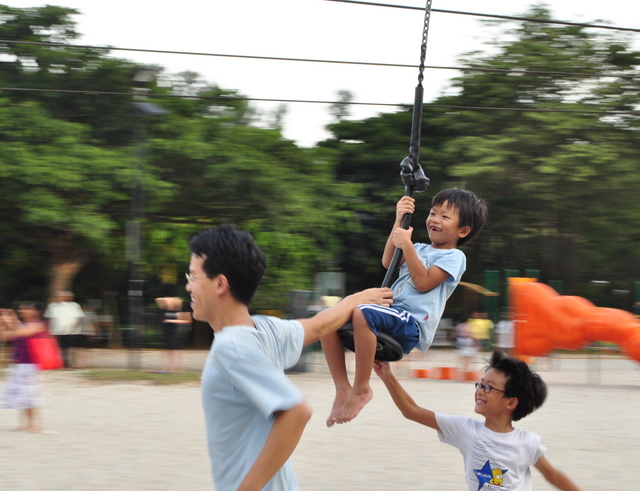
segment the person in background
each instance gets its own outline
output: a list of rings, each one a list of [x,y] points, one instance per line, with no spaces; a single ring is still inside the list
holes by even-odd
[[[74,366],[73,351],[74,347],[79,344],[79,337],[82,331],[82,321],[84,317],[84,312],[78,303],[74,302],[74,296],[72,292],[68,291],[58,291],[56,297],[57,301],[49,304],[43,316],[48,319],[51,333],[55,336],[58,342],[64,362],[65,368],[70,368]]]
[[[95,311],[95,309],[92,305],[88,304],[83,307],[84,316],[82,319],[81,332],[77,339],[77,344],[75,354],[75,366],[79,368],[87,368],[90,364],[90,348],[99,335],[99,318]]]
[[[40,416],[38,409],[43,406],[43,398],[38,366],[31,358],[27,345],[27,340],[46,331],[46,323],[41,319],[42,304],[38,302],[23,302],[19,307],[17,316],[14,310],[0,309],[0,339],[10,341],[12,345],[12,362],[6,380],[2,402],[2,408],[21,411],[23,415],[23,422],[17,430],[36,432],[42,432]]]
[[[473,316],[468,322],[471,329],[471,333],[474,338],[479,344],[482,351],[490,351],[492,344],[492,336],[494,327],[493,322],[489,319],[487,314],[483,312],[474,312]]]
[[[478,354],[477,343],[472,334],[470,327],[466,319],[456,326],[456,337],[455,344],[456,352],[461,361],[461,367],[460,367],[462,378],[464,379],[469,371],[471,363]]]
[[[508,312],[501,313],[501,319],[497,322],[495,327],[496,337],[496,346],[501,351],[508,354],[514,347],[514,342],[513,321],[511,320]]]
[[[164,310],[162,326],[164,345],[166,356],[165,370],[161,373],[174,373],[178,370],[183,370],[181,352],[182,345],[180,337],[180,328],[191,325],[192,320],[191,313],[182,311],[183,300],[177,297],[161,297],[155,299],[158,307]]]

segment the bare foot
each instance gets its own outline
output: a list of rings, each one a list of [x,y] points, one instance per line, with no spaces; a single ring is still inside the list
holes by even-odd
[[[373,392],[369,387],[365,390],[357,393],[353,390],[338,412],[336,419],[337,424],[342,424],[350,421],[356,417],[362,409],[373,397]]]
[[[340,409],[348,398],[351,392],[351,388],[347,388],[349,389],[338,391],[337,390],[336,395],[330,415],[326,422],[326,426],[329,427],[333,426],[337,421],[337,417]]]

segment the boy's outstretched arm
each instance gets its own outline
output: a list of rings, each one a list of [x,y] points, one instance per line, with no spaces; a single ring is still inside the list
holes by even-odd
[[[372,288],[348,296],[332,307],[321,311],[312,317],[307,319],[298,319],[304,329],[305,334],[304,341],[304,346],[318,341],[328,334],[337,330],[350,320],[353,312],[360,304],[375,304],[385,306],[391,306],[393,299],[393,291],[389,288]]]
[[[276,412],[274,423],[262,449],[251,468],[236,491],[252,491],[261,490],[285,463],[290,457],[298,444],[304,429],[311,416],[311,410],[309,406],[303,403],[285,411]]]
[[[539,458],[535,466],[540,471],[547,481],[559,489],[566,491],[580,491],[579,487],[561,471],[552,466],[544,456]]]
[[[389,392],[394,402],[401,412],[404,417],[408,419],[432,428],[439,431],[440,429],[437,423],[435,413],[432,411],[418,406],[413,399],[400,384],[391,371],[389,364],[386,362],[374,361],[374,371],[382,380]]]

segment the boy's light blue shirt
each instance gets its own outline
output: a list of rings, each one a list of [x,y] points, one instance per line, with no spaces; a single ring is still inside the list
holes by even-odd
[[[273,424],[275,411],[292,409],[303,401],[302,392],[284,375],[284,370],[296,364],[302,352],[305,331],[299,322],[264,316],[253,316],[256,328],[244,326],[229,326],[217,332],[202,374],[201,391],[207,434],[207,440],[213,476],[216,488],[222,491],[236,489],[249,470],[262,449]],[[300,489],[289,460],[278,472],[264,489],[271,491],[288,491]]]
[[[422,263],[427,269],[435,265],[448,273],[450,277],[436,287],[427,292],[421,292],[417,290],[412,280],[405,262],[399,270],[399,277],[392,286],[394,297],[393,306],[400,308],[410,313],[419,325],[419,346],[421,350],[426,351],[432,343],[436,330],[445,308],[446,302],[459,283],[466,268],[466,258],[463,252],[458,249],[437,249],[428,244],[416,243],[414,248]]]

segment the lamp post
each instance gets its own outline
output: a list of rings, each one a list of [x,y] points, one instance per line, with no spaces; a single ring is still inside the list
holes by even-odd
[[[135,95],[133,104],[134,126],[134,152],[132,172],[132,186],[131,217],[127,227],[127,254],[130,265],[130,275],[128,288],[129,308],[129,369],[140,369],[139,348],[139,337],[140,331],[144,325],[144,284],[142,230],[142,223],[144,215],[144,166],[146,159],[146,124],[144,120],[145,116],[156,116],[168,114],[164,109],[157,105],[146,101],[146,95],[149,89],[149,85],[155,75],[155,70],[144,67],[138,69],[133,78]]]

